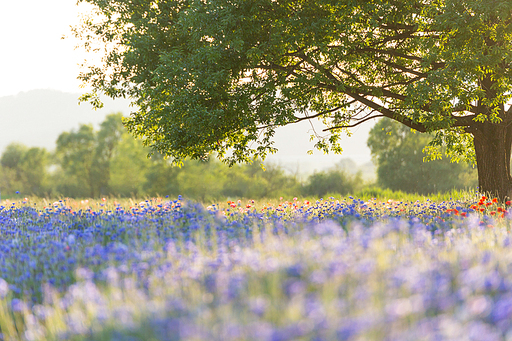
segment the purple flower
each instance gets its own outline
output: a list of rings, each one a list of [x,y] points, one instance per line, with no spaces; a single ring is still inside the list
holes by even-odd
[[[0,298],[5,298],[9,291],[9,286],[7,282],[4,279],[0,278]]]
[[[11,308],[13,311],[14,312],[22,312],[27,309],[27,304],[23,301],[19,299],[15,298],[11,301]]]
[[[490,315],[493,322],[497,323],[498,322],[512,318],[512,294],[509,294],[499,297],[493,307]]]

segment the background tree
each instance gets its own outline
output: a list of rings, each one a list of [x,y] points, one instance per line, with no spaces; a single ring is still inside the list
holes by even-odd
[[[118,159],[124,157],[117,153],[123,134],[128,135],[123,125],[121,113],[114,113],[107,116],[100,126],[99,132],[95,130],[92,125],[81,125],[78,129],[63,133],[59,135],[55,152],[56,160],[59,170],[55,176],[57,192],[64,195],[74,197],[94,197],[114,194],[116,190],[111,188],[111,164],[117,155]],[[119,173],[126,172],[130,170],[120,165],[115,175],[119,177]],[[128,157],[133,154],[129,147],[125,147],[122,152]],[[138,143],[131,138],[126,143],[132,145]]]
[[[33,195],[44,196],[48,194],[50,190],[48,182],[49,153],[43,148],[30,148],[18,143],[13,143],[8,145],[2,154],[0,161],[1,168],[0,173],[0,186],[5,193],[12,193],[19,191],[27,195]]]
[[[96,136],[96,146],[94,156],[94,161],[95,165],[92,169],[92,176],[95,180],[100,195],[106,195],[113,191],[109,187],[111,171],[110,173],[110,163],[116,153],[117,147],[126,131],[122,123],[122,113],[115,113],[107,116],[100,126],[100,129]]]
[[[191,162],[186,162],[183,166],[181,171],[177,175],[177,181],[179,185],[180,192],[189,197],[196,198],[204,202],[220,197],[220,194],[223,188],[223,184],[226,178],[221,176],[222,171],[220,163],[209,160],[203,160],[205,161]]]
[[[27,150],[22,159],[21,164],[23,185],[22,190],[25,194],[40,196],[46,196],[51,193],[51,189],[49,186],[49,178],[48,168],[50,165],[50,154],[43,148],[32,147]]]
[[[256,161],[250,164],[239,165],[229,168],[223,167],[221,168],[226,179],[223,184],[221,193],[225,196],[233,198],[239,197],[256,198],[296,197],[301,190],[300,183],[295,175],[287,173],[277,165],[273,164],[267,164],[264,171]]]
[[[100,126],[100,130],[96,130],[90,125],[81,125],[78,129],[62,133],[58,138],[54,161],[57,170],[52,176],[52,181],[49,186],[55,188],[55,194],[76,198],[106,196],[111,195],[119,197],[138,197],[162,195],[176,196],[180,195],[205,202],[219,199],[243,197],[252,198],[290,196],[296,196],[300,189],[300,184],[293,175],[286,174],[281,168],[270,165],[265,172],[257,163],[229,168],[214,159],[207,158],[201,161],[186,160],[181,168],[176,167],[161,154],[155,153],[148,159],[149,148],[143,146],[142,142],[133,138],[122,124],[123,116],[119,113],[107,116]],[[21,164],[27,148],[20,145],[13,145],[4,156],[4,164]],[[0,181],[7,182],[21,190],[21,186],[11,180],[15,173],[1,172]]]
[[[323,119],[327,126],[326,136],[319,136],[317,148],[340,152],[339,137],[343,130],[377,116],[386,116],[420,132],[436,132],[432,146],[446,144],[449,157],[476,161],[480,188],[502,198],[509,196],[511,191],[510,156],[512,141],[512,111],[506,103],[512,94],[512,43],[512,2],[508,0],[450,0],[428,1],[405,0],[329,1],[218,0],[208,1],[193,0],[173,1],[78,0],[95,5],[96,15],[74,31],[85,45],[92,48],[98,42],[105,47],[104,64],[87,69],[79,77],[93,88],[93,92],[82,97],[97,103],[96,92],[102,92],[112,97],[131,96],[139,109],[126,124],[135,136],[143,137],[147,145],[178,162],[185,157],[201,158],[214,151],[225,162],[246,161],[273,152],[272,137],[276,127],[315,117]]]
[[[28,148],[21,144],[17,143],[13,143],[8,145],[4,151],[0,160],[0,164],[2,168],[2,173],[1,180],[2,178],[1,188],[4,193],[13,193],[21,190],[23,186],[22,179],[22,173],[21,164],[23,157],[26,152]]]
[[[58,192],[63,193],[68,193],[73,197],[89,197],[94,198],[98,193],[98,184],[95,177],[96,173],[93,168],[97,165],[95,161],[96,137],[92,125],[80,125],[79,130],[61,133],[57,139],[56,156],[61,169],[57,176],[59,183],[57,187]]]
[[[428,135],[416,133],[407,127],[389,119],[381,119],[372,129],[369,135],[368,144],[377,167],[377,182],[379,186],[397,191],[402,191],[410,193],[429,194],[448,191],[452,189],[464,189],[477,186],[476,170],[464,163],[453,163],[447,158],[433,160],[429,162],[424,162],[425,155],[422,151],[434,137]]]
[[[131,197],[140,197],[145,195],[144,186],[146,182],[146,175],[147,169],[151,166],[151,162],[147,157],[149,150],[143,147],[141,141],[135,139],[124,129],[117,143],[116,148],[110,161],[109,168],[110,175],[109,178],[109,188],[111,188],[111,194],[116,196]],[[153,185],[158,186],[158,184]]]
[[[327,194],[335,194],[346,195],[350,193],[354,193],[358,190],[362,188],[363,182],[360,172],[353,176],[350,175],[339,167],[334,167],[333,169],[312,174],[308,179],[306,184],[303,189],[303,193],[308,196],[321,197],[325,196]]]
[[[24,145],[19,143],[12,143],[8,145],[2,154],[0,161],[0,165],[5,168],[16,169],[20,170],[20,166],[23,158],[28,148]]]

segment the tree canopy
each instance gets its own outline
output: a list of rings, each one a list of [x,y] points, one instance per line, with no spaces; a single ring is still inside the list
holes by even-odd
[[[12,143],[5,149],[0,158],[0,189],[6,189],[12,192],[17,190],[27,194],[43,196],[48,194],[47,184],[48,180],[46,169],[49,157],[49,153],[43,148],[39,148],[35,147],[29,148],[17,143]]]
[[[446,146],[450,157],[477,163],[480,190],[489,191],[501,198],[511,196],[510,153],[512,142],[512,110],[506,103],[511,98],[512,78],[512,0],[340,0],[293,0],[184,0],[170,1],[78,0],[95,5],[96,12],[74,31],[88,48],[103,47],[105,54],[102,65],[86,68],[79,78],[94,89],[82,98],[98,104],[96,94],[103,93],[112,97],[131,97],[138,108],[126,122],[128,129],[155,150],[178,161],[186,157],[199,158],[214,152],[225,162],[248,161],[275,151],[272,140],[276,127],[318,117],[327,125],[325,135],[317,136],[317,148],[341,152],[340,135],[347,129],[375,117],[388,117],[420,132],[436,132],[432,147]]]

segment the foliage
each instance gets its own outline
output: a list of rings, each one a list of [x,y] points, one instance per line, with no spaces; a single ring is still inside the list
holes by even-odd
[[[11,143],[2,154],[0,161],[0,188],[9,193],[13,193],[16,191],[21,191],[27,195],[44,196],[50,192],[47,166],[50,154],[43,148],[28,148],[23,145],[16,143]]]
[[[229,168],[215,160],[194,161],[186,160],[181,168],[176,167],[159,153],[153,154],[151,158],[147,157],[149,150],[143,146],[141,141],[133,139],[123,126],[121,113],[108,115],[97,131],[90,125],[82,125],[76,130],[62,133],[58,138],[56,150],[52,158],[46,151],[17,144],[10,145],[2,155],[0,171],[0,187],[5,195],[12,195],[17,191],[25,195],[49,195],[79,198],[107,196],[132,197],[155,196],[165,194],[177,196],[181,194],[188,198],[192,198],[206,202],[222,198],[247,197],[253,198],[291,196],[300,191],[300,184],[294,176],[286,174],[282,169],[269,164],[264,172],[259,163]]]
[[[96,147],[94,153],[94,158],[96,165],[94,168],[94,178],[100,194],[108,194],[110,191],[109,185],[111,172],[111,162],[120,154],[127,154],[130,150],[121,146],[123,142],[131,143],[131,144],[136,146],[137,142],[131,141],[126,141],[127,139],[122,121],[122,113],[115,113],[107,116],[100,126],[100,130],[96,134]],[[121,152],[117,150],[121,148]],[[140,149],[135,146],[135,149]]]
[[[354,193],[363,186],[363,182],[360,172],[354,176],[349,175],[343,170],[339,168],[334,168],[328,171],[317,172],[308,177],[307,183],[303,188],[303,194],[307,196],[318,197],[323,197],[327,194],[335,194],[343,196],[349,194]]]
[[[267,164],[264,171],[258,161],[249,165],[235,166],[226,170],[226,174],[228,179],[224,184],[222,193],[229,197],[266,198],[293,197],[300,191],[300,184],[295,176],[285,173],[284,170],[275,165]]]
[[[78,129],[62,133],[57,142],[57,148],[53,155],[41,149],[14,144],[5,150],[1,157],[0,178],[0,187],[4,198],[11,196],[18,190],[22,196],[36,195],[41,196],[56,196],[80,198],[99,197],[136,197],[169,195],[176,196],[180,195],[203,202],[210,202],[244,197],[254,199],[302,196],[315,197],[336,196],[359,192],[366,185],[358,174],[350,175],[345,172],[346,167],[354,167],[354,164],[339,164],[329,170],[315,173],[300,181],[297,176],[286,172],[278,166],[266,163],[263,171],[260,159],[250,164],[236,165],[229,167],[221,163],[215,158],[206,158],[202,161],[185,160],[181,168],[175,166],[161,154],[155,153],[148,159],[149,150],[139,140],[133,139],[123,126],[122,115],[118,113],[107,116],[98,130],[89,125],[82,125]],[[436,187],[438,191],[448,190],[455,186]],[[417,165],[411,163],[410,166],[425,167],[419,160]],[[464,183],[460,188],[465,188],[468,183]],[[450,172],[441,177],[450,176]],[[398,192],[389,192],[394,196]],[[415,188],[413,192],[421,192]]]
[[[441,192],[445,192],[455,189],[473,188],[477,186],[476,170],[466,164],[450,162],[446,155],[442,158],[425,162],[425,156],[422,152],[434,137],[416,133],[409,128],[387,119],[381,119],[372,129],[369,135],[368,144],[377,167],[378,184],[384,188],[411,193],[418,193],[424,195]]]
[[[294,196],[300,189],[300,184],[294,176],[285,174],[283,170],[273,165],[268,165],[264,171],[258,161],[247,165],[236,165],[230,168],[212,158],[204,161],[186,160],[181,168],[177,168],[170,162],[159,156],[151,165],[148,171],[147,186],[147,193],[151,195],[166,193],[177,196],[181,194],[185,197],[207,202],[228,198],[242,197],[247,198],[276,198],[282,196]],[[159,185],[155,186],[155,180]]]
[[[362,200],[358,198],[319,200],[311,202],[301,200],[281,201],[272,205],[251,202],[220,204],[207,207],[180,199],[166,200],[153,198],[141,202],[105,200],[96,201],[10,202],[0,208],[0,221],[4,234],[0,242],[0,327],[6,340],[260,340],[304,339],[347,340],[418,339],[469,339],[475,335],[484,335],[485,340],[501,340],[510,330],[512,277],[507,265],[512,261],[509,208],[492,199],[474,195],[466,201],[422,202]],[[447,324],[467,327],[461,328],[439,328]]]
[[[144,171],[147,152],[142,147],[140,141],[134,140],[126,131],[123,125],[121,112],[107,116],[101,124],[98,132],[90,125],[81,125],[76,131],[64,132],[58,137],[55,154],[58,171],[54,176],[55,188],[56,193],[70,197],[95,197],[109,195],[122,195],[126,196],[143,194],[141,188],[144,181]]]
[[[100,172],[95,171],[98,166],[98,160],[95,159],[96,139],[95,133],[92,125],[81,125],[77,131],[65,132],[59,135],[56,148],[56,156],[61,167],[61,171],[56,175],[60,182],[57,186],[57,191],[70,193],[74,197],[95,197],[98,192],[95,176]]]
[[[327,125],[328,136],[319,136],[317,148],[340,152],[339,135],[348,127],[362,123],[373,117],[385,116],[421,132],[436,132],[430,151],[444,144],[451,158],[479,162],[481,188],[486,191],[499,191],[499,197],[505,197],[512,188],[509,166],[512,140],[512,110],[505,106],[512,95],[511,1],[507,0],[446,0],[421,2],[410,0],[336,1],[281,1],[263,0],[165,1],[79,0],[94,5],[96,13],[74,29],[86,48],[105,47],[103,65],[92,65],[79,77],[94,90],[82,98],[98,105],[97,94],[101,92],[113,97],[132,97],[139,109],[127,122],[130,132],[143,139],[153,150],[172,157],[177,163],[188,156],[199,159],[214,153],[227,162],[248,161],[257,156],[263,158],[274,151],[272,140],[276,127],[306,119],[321,118]]]
[[[123,128],[117,145],[114,150],[114,155],[112,156],[109,164],[110,180],[108,184],[110,191],[104,194],[125,197],[138,197],[143,196],[145,192],[143,187],[146,180],[146,170],[150,167],[150,163],[147,158],[148,151],[143,147],[141,141],[136,140]],[[159,185],[157,182],[155,185]]]

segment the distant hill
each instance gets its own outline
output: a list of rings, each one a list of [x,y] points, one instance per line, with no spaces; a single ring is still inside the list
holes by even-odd
[[[0,153],[9,144],[13,142],[19,142],[29,146],[45,147],[50,150],[54,149],[56,141],[60,133],[78,128],[80,123],[91,123],[96,125],[102,122],[109,113],[121,111],[124,115],[128,115],[131,110],[128,100],[114,100],[104,99],[104,108],[95,111],[89,103],[78,104],[79,93],[67,93],[55,90],[34,90],[26,92],[22,92],[13,96],[0,97]]]
[[[55,90],[32,90],[12,96],[0,97],[0,154],[9,143],[19,142],[29,146],[45,147],[49,150],[53,150],[58,136],[63,132],[78,128],[79,124],[86,123],[93,123],[96,127],[104,120],[105,116],[113,112],[122,112],[126,117],[132,110],[128,100],[118,100],[104,99],[104,108],[95,111],[89,103],[78,104],[79,93],[67,93]],[[364,168],[364,178],[371,178],[374,167],[371,163],[370,151],[366,145],[368,133],[375,122],[369,122],[354,129],[352,137],[343,137],[342,144],[344,151],[343,155],[325,154],[316,150],[313,155],[308,155],[307,151],[313,148],[314,142],[310,142],[310,136],[313,132],[312,123],[317,133],[322,133],[322,127],[317,121],[311,122],[303,121],[299,123],[279,128],[275,136],[275,145],[279,150],[278,154],[270,155],[267,160],[284,168],[292,173],[305,175],[333,167],[337,163],[344,159],[351,158],[356,166],[351,166],[349,170]]]

